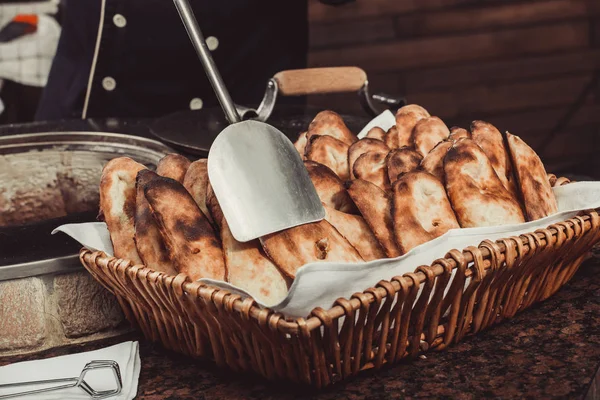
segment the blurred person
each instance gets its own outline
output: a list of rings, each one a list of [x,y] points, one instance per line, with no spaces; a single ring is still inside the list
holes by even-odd
[[[37,120],[101,117],[158,117],[178,110],[217,107],[218,102],[172,1],[168,0],[65,0],[63,30],[47,84],[36,115]],[[306,68],[308,45],[308,0],[189,0],[213,56],[235,103],[255,106],[262,99],[268,79],[280,70]],[[348,0],[322,0],[337,4],[344,3]]]

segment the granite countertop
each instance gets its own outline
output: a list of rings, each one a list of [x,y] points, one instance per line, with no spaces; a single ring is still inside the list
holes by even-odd
[[[95,344],[51,350],[43,355],[15,357],[0,359],[0,365],[34,358],[47,357],[89,350],[125,340],[139,340],[142,365],[137,399],[157,400],[162,399],[351,399],[432,398],[473,399],[484,398],[555,398],[594,399],[600,392],[600,259],[591,259],[585,263],[571,281],[554,296],[519,315],[442,352],[433,352],[410,363],[404,363],[375,371],[367,371],[349,380],[320,392],[283,382],[273,383],[256,376],[242,374],[216,368],[209,360],[194,360],[163,349],[159,345],[146,342],[138,333]]]

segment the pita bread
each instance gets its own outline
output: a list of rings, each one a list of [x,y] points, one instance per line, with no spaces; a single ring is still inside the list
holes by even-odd
[[[483,121],[473,121],[471,125],[471,132],[472,138],[482,149],[486,155],[501,181],[504,187],[516,198],[517,193],[513,177],[512,166],[507,152],[504,145],[504,140],[499,130],[491,124]]]
[[[327,166],[339,176],[343,180],[349,179],[348,154],[348,150],[350,146],[345,143],[330,136],[312,136],[307,143],[305,156],[307,160],[314,161]]]
[[[358,179],[350,182],[348,192],[362,215],[389,258],[399,257],[402,254],[395,241],[393,230],[393,225],[391,213],[391,200],[385,192],[375,185],[369,182]]]
[[[471,138],[471,134],[466,129],[458,127],[452,127],[450,130],[449,140],[453,142],[455,142],[462,138]]]
[[[159,228],[170,258],[179,272],[187,275],[193,280],[204,278],[219,280],[225,280],[225,266],[221,244],[208,220],[198,207],[193,198],[181,184],[171,178],[159,177],[149,181],[144,187],[144,192]]]
[[[444,172],[444,159],[448,150],[452,147],[453,143],[450,141],[445,141],[439,143],[435,148],[431,150],[427,156],[422,160],[421,165],[421,169],[432,174],[439,180],[443,183],[445,181]]]
[[[387,153],[372,152],[368,152],[361,155],[354,164],[353,169],[353,173],[356,178],[368,181],[376,185],[383,190],[388,191],[390,188],[390,182],[388,176],[386,161]]]
[[[409,104],[402,107],[397,110],[396,115],[406,114],[411,113],[415,114],[423,118],[427,118],[431,116],[429,113],[426,109],[421,106],[414,104]]]
[[[146,167],[126,157],[119,157],[108,162],[103,169],[101,179],[99,191],[100,201],[100,213],[107,225],[114,250],[115,257],[126,260],[130,260],[133,264],[143,264],[139,255],[134,241],[135,231],[134,219],[136,206],[136,191],[135,184],[137,173]]]
[[[265,304],[277,304],[285,298],[288,292],[288,286],[287,281],[277,267],[264,253],[258,239],[243,243],[239,242],[233,237],[214,193],[210,189],[207,198],[207,203],[214,218],[219,228],[226,269],[226,281],[245,290],[257,300]]]
[[[207,218],[212,225],[213,223],[212,217],[206,205],[206,199],[208,183],[207,159],[200,159],[191,163],[184,177],[183,184],[186,189],[190,194],[202,212]]]
[[[305,264],[313,262],[330,262],[353,263],[364,261],[355,248],[326,220],[315,223],[306,224],[265,236],[260,239],[265,252],[278,266],[283,273],[293,279],[296,275],[297,270]]]
[[[318,113],[310,124],[307,133],[307,139],[310,140],[314,136],[329,136],[337,139],[345,143],[350,146],[359,139],[348,129],[340,115],[332,111],[327,110]]]
[[[413,130],[413,137],[415,148],[419,153],[425,157],[437,144],[445,140],[449,137],[450,132],[449,130],[442,120],[437,117],[428,117],[418,121]]]
[[[542,162],[533,149],[517,136],[507,133],[507,142],[522,196],[528,221],[533,221],[553,214],[558,212],[557,202],[550,184],[546,171]]]
[[[351,179],[355,178],[353,171],[353,167],[356,160],[363,154],[368,152],[389,153],[389,148],[382,141],[375,139],[368,138],[364,138],[354,143],[354,144],[348,148],[348,161],[350,177]]]
[[[304,159],[305,150],[307,142],[307,132],[304,132],[300,134],[298,138],[294,144],[295,147],[303,159]]]
[[[396,125],[390,129],[386,135],[385,141],[387,146],[391,149],[401,148],[406,146],[413,147],[413,130],[418,121],[426,117],[425,116],[411,112],[396,114]]]
[[[150,181],[159,177],[159,175],[149,170],[145,169],[138,172],[136,180],[136,209],[134,221],[135,223],[135,242],[138,253],[145,266],[155,271],[165,273],[169,275],[177,275],[177,271],[170,260],[169,255],[156,222],[155,221],[150,207],[145,197],[143,187]]]
[[[392,183],[396,181],[401,175],[414,170],[417,169],[422,160],[422,156],[415,151],[407,147],[393,150],[387,155],[387,166],[389,181]]]
[[[385,139],[386,131],[379,127],[375,127],[371,129],[367,133],[366,137],[383,141],[385,141]]]
[[[343,235],[358,252],[362,258],[366,261],[385,258],[385,253],[379,243],[362,216],[358,215],[353,215],[344,213],[324,205],[326,213],[325,219],[339,232]]]
[[[161,176],[170,178],[175,180],[179,182],[179,183],[183,183],[184,177],[191,163],[189,159],[181,155],[172,153],[165,156],[160,160],[157,166],[156,173]]]
[[[304,164],[307,169],[308,173],[320,199],[327,206],[343,212],[352,214],[359,213],[352,200],[347,192],[343,182],[331,169],[324,165],[311,161],[304,161]]]
[[[441,236],[449,230],[460,227],[455,216],[442,183],[430,173],[423,171],[413,171],[404,175],[394,184],[393,191],[392,213],[395,238],[400,249],[404,254],[417,246]]]
[[[472,139],[461,139],[450,148],[444,160],[445,183],[448,196],[458,221],[461,227],[495,226],[509,224],[516,224],[525,222],[521,207],[514,198],[505,188],[495,172],[489,160],[481,148]]]

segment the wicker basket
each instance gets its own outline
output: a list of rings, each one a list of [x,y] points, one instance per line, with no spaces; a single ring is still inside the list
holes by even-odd
[[[420,266],[412,273],[394,277],[347,299],[339,298],[331,309],[315,308],[307,318],[288,320],[269,309],[260,309],[252,299],[243,299],[226,291],[191,281],[184,275],[168,276],[101,253],[82,250],[79,258],[92,275],[116,296],[128,320],[139,327],[147,339],[160,342],[167,348],[189,356],[213,358],[219,366],[226,366],[235,371],[254,371],[270,379],[283,379],[323,387],[368,369],[414,357],[423,352],[442,349],[505,319],[552,295],[573,276],[594,245],[600,241],[600,217],[596,211],[588,211],[574,218],[531,233],[494,242],[484,241],[477,247],[469,247],[463,251],[452,250],[429,266]],[[450,279],[453,269],[457,273]]]

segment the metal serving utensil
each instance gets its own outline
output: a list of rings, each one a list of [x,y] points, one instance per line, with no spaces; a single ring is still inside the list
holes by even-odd
[[[50,387],[0,395],[0,399],[6,399],[56,391],[63,390],[76,387],[81,389],[93,399],[102,399],[117,395],[122,391],[122,380],[119,366],[117,362],[110,360],[95,360],[87,364],[78,377],[54,379],[42,380],[5,384],[0,384],[0,389],[33,385],[42,385],[57,384]],[[113,373],[116,385],[114,389],[98,391],[92,388],[84,379],[89,370],[110,369]]]
[[[272,233],[303,224],[320,221],[325,217],[325,211],[299,154],[290,140],[281,132],[268,124],[255,120],[242,121],[209,51],[192,10],[187,0],[173,0],[177,9],[230,125],[223,130],[214,141],[210,149],[208,159],[208,174],[214,192],[219,202],[234,238],[241,242],[246,242]]]

